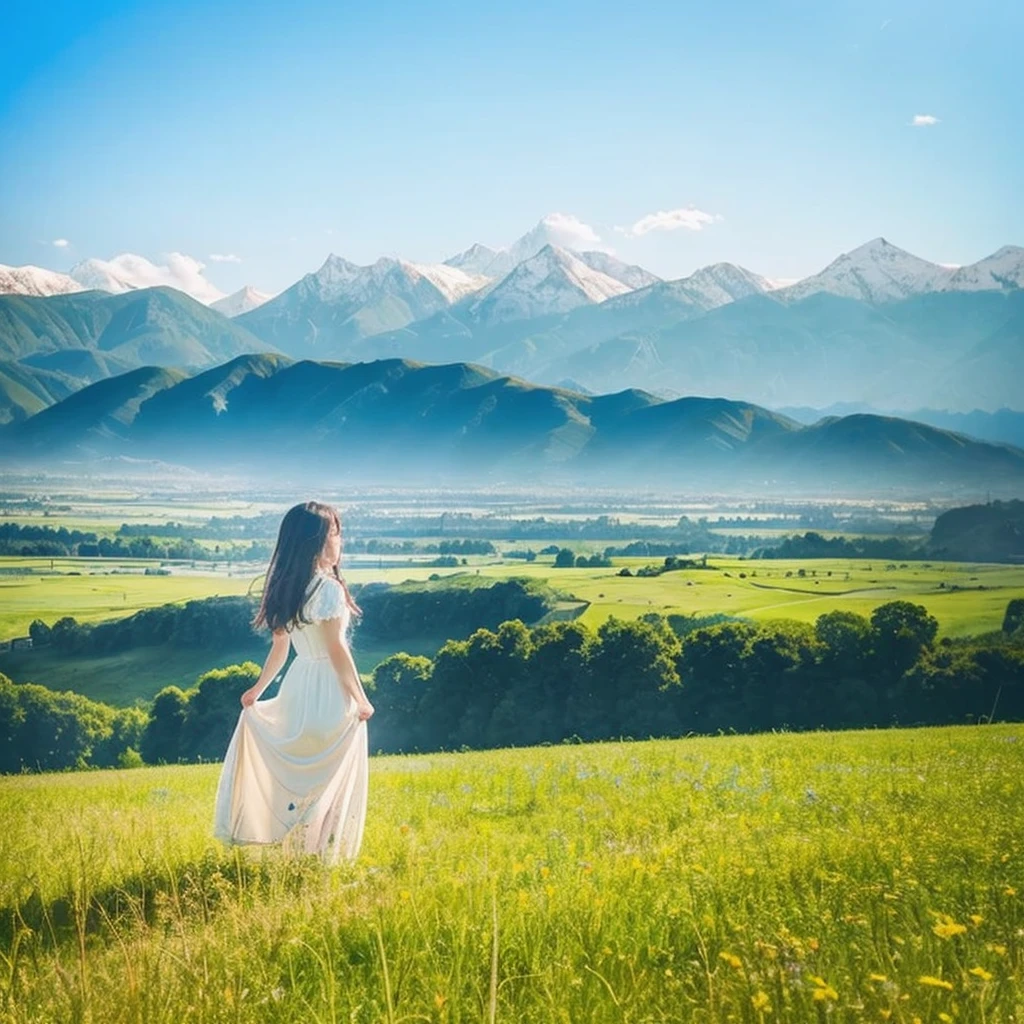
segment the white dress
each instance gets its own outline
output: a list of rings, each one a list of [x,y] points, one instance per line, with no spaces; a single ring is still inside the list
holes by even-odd
[[[344,643],[350,615],[341,585],[332,577],[316,574],[311,582],[304,613],[310,624],[300,624],[289,632],[295,655],[274,698],[257,701],[242,710],[224,760],[216,795],[214,835],[228,844],[281,843],[289,850],[319,854],[328,864],[356,856],[361,845],[366,812],[368,779],[367,722],[359,720],[354,699],[343,690],[328,656],[326,641],[331,632],[340,632]]]

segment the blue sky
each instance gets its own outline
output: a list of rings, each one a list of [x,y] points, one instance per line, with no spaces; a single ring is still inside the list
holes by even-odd
[[[730,260],[770,276],[795,277],[814,272],[842,251],[880,235],[928,259],[954,263],[973,262],[1004,244],[1024,244],[1024,76],[1018,54],[1024,23],[1021,4],[928,2],[692,3],[517,3],[210,3],[64,2],[10,7],[0,45],[0,264],[34,263],[63,271],[85,257],[184,252],[208,263],[207,275],[226,291],[248,282],[271,291],[283,288],[334,252],[363,263],[385,254],[435,262],[477,241],[504,246],[553,210],[576,217],[622,257],[674,278],[715,260]],[[680,209],[707,213],[654,218]],[[937,123],[913,126],[925,114]]]

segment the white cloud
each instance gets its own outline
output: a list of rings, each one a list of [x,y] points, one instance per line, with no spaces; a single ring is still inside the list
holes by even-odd
[[[240,257],[231,253],[228,254],[212,253],[207,257],[213,262],[222,263],[238,264],[242,262]]]
[[[169,286],[190,295],[201,302],[208,303],[224,297],[224,293],[204,276],[205,264],[183,253],[172,252],[165,255],[166,265],[158,265],[136,254],[124,253],[110,260],[90,259],[71,268],[70,275],[85,286],[117,293],[139,288]]]
[[[544,217],[542,223],[547,230],[549,236],[554,238],[556,244],[568,249],[578,251],[601,245],[601,239],[593,227],[581,221],[574,215],[555,212]]]
[[[639,237],[652,231],[672,231],[682,229],[693,231],[701,231],[704,227],[722,220],[721,215],[708,213],[691,206],[668,211],[660,211],[644,216],[633,224],[631,228],[615,228],[621,233],[634,237]]]
[[[70,243],[67,239],[63,238],[60,238],[53,240],[52,245],[58,248],[65,248],[69,247]]]
[[[940,119],[930,114],[917,114],[912,118],[911,125],[915,127],[925,127],[937,125]]]

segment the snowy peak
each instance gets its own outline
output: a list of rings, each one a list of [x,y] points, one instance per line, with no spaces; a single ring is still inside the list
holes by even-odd
[[[546,215],[529,231],[506,248],[495,250],[478,243],[446,261],[447,265],[490,277],[497,280],[505,277],[518,265],[536,255],[547,246],[571,252],[594,269],[634,288],[645,287],[660,279],[642,268],[626,264],[598,248],[600,239],[592,228],[570,215],[556,212]]]
[[[361,266],[332,254],[315,274],[308,275],[300,284],[315,292],[321,300],[329,302],[367,302],[382,294],[395,295],[418,289],[428,289],[436,293],[441,305],[452,304],[486,286],[490,279],[446,264],[418,264],[384,256],[369,266]]]
[[[18,267],[0,265],[0,294],[10,294],[43,297],[80,292],[86,290],[84,285],[69,276],[32,265],[26,265]]]
[[[613,304],[618,307],[639,305],[652,300],[690,307],[703,313],[754,294],[762,294],[772,289],[766,278],[731,263],[718,263],[701,268],[686,278],[658,282],[615,299]]]
[[[468,272],[467,268],[459,268],[446,264],[408,264],[415,272],[427,280],[452,304],[480,290],[490,283],[490,278],[478,273]]]
[[[708,265],[678,283],[685,285],[690,293],[701,295],[709,308],[714,308],[756,294],[762,294],[771,290],[771,286],[767,279],[744,268],[727,262]]]
[[[521,262],[503,279],[475,304],[474,311],[480,320],[495,323],[568,312],[583,305],[600,303],[631,290],[627,285],[589,266],[574,254],[549,244],[545,246],[534,256]]]
[[[592,269],[600,272],[620,282],[631,289],[640,289],[656,283],[661,280],[658,276],[637,265],[630,265],[603,251],[585,251],[574,254]]]
[[[939,290],[945,285],[952,273],[949,269],[914,256],[881,238],[877,238],[847,253],[842,254],[819,273],[774,293],[782,301],[795,301],[820,292],[876,303],[899,300],[927,292]]]
[[[71,267],[70,276],[85,288],[101,290],[117,294],[137,289],[164,286],[172,287],[207,305],[225,297],[224,293],[204,277],[205,264],[182,253],[173,252],[166,255],[167,264],[157,265],[136,254],[124,253],[110,260],[88,259]]]
[[[240,290],[212,303],[210,307],[228,317],[238,316],[262,305],[272,297],[249,286],[245,286]]]
[[[958,291],[1007,290],[1016,290],[1024,287],[1024,248],[1017,246],[1003,246],[993,254],[973,264],[955,269],[946,282],[943,290]]]
[[[500,253],[496,250],[482,244],[476,243],[468,249],[446,260],[444,265],[462,270],[468,274],[479,275],[485,275],[489,266]]]

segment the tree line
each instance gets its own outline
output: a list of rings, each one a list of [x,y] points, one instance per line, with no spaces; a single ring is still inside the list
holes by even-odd
[[[554,623],[531,630],[516,622],[503,623],[497,631],[479,630],[466,640],[448,642],[433,659],[396,654],[375,669],[375,747],[387,752],[503,746],[567,741],[681,736],[688,733],[747,732],[952,723],[1024,716],[1024,602],[1011,603],[1002,633],[965,640],[936,640],[937,621],[921,606],[897,600],[878,607],[869,618],[845,610],[825,613],[813,625],[792,621],[762,622],[730,621],[694,629],[652,613],[630,623],[611,618],[595,631],[577,622]]]
[[[387,753],[702,734],[954,723],[1024,719],[1024,599],[1009,603],[1001,632],[973,638],[936,641],[937,622],[923,607],[901,600],[882,605],[868,617],[842,610],[824,614],[814,623],[725,621],[712,624],[651,614],[631,622],[611,618],[595,630],[575,621],[529,627],[517,619],[474,631],[466,640],[449,640],[433,658],[398,653],[378,664],[369,687],[377,712],[371,723],[371,749]],[[147,709],[114,709],[82,697],[0,679],[0,771],[10,771],[213,760],[222,757],[239,714],[239,697],[258,675],[258,665],[249,662],[205,673],[191,689],[164,688]]]
[[[247,545],[239,544],[207,546],[190,537],[155,538],[149,534],[140,534],[124,525],[114,537],[98,535],[94,532],[11,523],[0,524],[0,555],[18,555],[28,557],[136,558],[199,561],[222,561],[226,559],[246,561],[267,561],[272,553],[269,543],[254,540]]]

